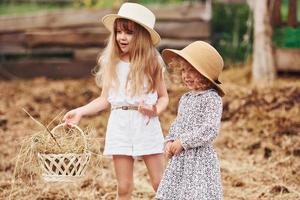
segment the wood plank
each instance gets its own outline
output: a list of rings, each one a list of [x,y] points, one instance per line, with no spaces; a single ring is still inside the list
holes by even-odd
[[[212,16],[211,0],[206,0],[206,3],[197,2],[197,3],[184,2],[178,5],[162,6],[161,5],[154,7],[150,7],[150,10],[152,10],[156,17],[157,21],[206,21],[210,21]]]
[[[5,62],[1,63],[1,71],[5,72],[7,76],[11,75],[11,77],[24,78],[30,78],[38,76],[44,76],[50,78],[80,78],[86,76],[91,76],[91,71],[95,65],[95,61],[76,61],[68,59],[56,59],[38,60],[29,59],[25,60],[12,62]]]
[[[101,53],[102,53],[103,49],[97,48],[86,48],[82,49],[75,49],[74,52],[74,59],[76,60],[87,61],[85,60],[94,61],[96,62]]]
[[[64,46],[68,47],[89,46],[103,46],[105,42],[105,41],[108,37],[109,33],[106,29],[102,28],[102,29],[98,27],[99,28],[92,28],[83,30],[73,31],[60,30],[46,31],[40,30],[42,31],[30,31],[25,33],[25,41],[26,45],[30,47],[49,46]]]
[[[62,30],[72,32],[70,31],[78,32],[83,31],[81,32],[98,31],[104,31],[108,32],[108,30],[103,26],[99,26],[99,24],[93,24],[95,25],[83,26],[77,26],[55,27],[50,27],[36,28],[28,30],[26,32],[43,31],[49,31],[49,32],[53,31],[57,31]]]
[[[300,49],[292,49],[276,48],[275,53],[275,59],[276,67],[278,71],[291,71],[300,72]]]
[[[71,46],[75,47],[82,46],[104,46],[105,42],[110,34],[106,29],[98,27],[96,28],[89,28],[85,27],[83,30],[78,29],[75,31],[71,29],[67,30],[45,30],[35,31],[26,32],[25,37],[25,43],[28,47],[51,46]],[[171,38],[186,39],[205,39],[209,37],[210,33],[210,27],[209,23],[203,22],[189,22],[185,23],[175,22],[162,22],[157,25],[156,29],[163,39],[165,37]]]
[[[5,55],[28,55],[41,54],[45,54],[66,53],[73,54],[73,58],[76,60],[91,60],[95,61],[102,50],[102,48],[100,47],[86,47],[82,48],[66,47],[49,47],[43,46],[45,47],[30,48],[26,48],[18,46],[4,46],[0,48],[0,54]],[[162,49],[167,48],[181,49],[183,48],[189,44],[195,41],[195,40],[184,39],[180,40],[181,39],[164,38],[158,46],[158,50],[164,50]],[[209,42],[207,38],[206,40],[203,41]]]
[[[243,4],[247,3],[247,0],[214,0],[219,3],[230,4]]]
[[[272,26],[277,27],[279,27],[280,26],[282,22],[281,17],[281,10],[282,0],[276,0],[275,2],[274,0],[273,7],[271,9],[271,20]]]
[[[2,45],[10,44],[17,45],[15,44],[22,45],[22,43],[24,43],[25,36],[23,32],[17,32],[13,33],[4,33],[0,34],[0,49]]]
[[[0,54],[4,56],[10,55],[17,56],[22,56],[31,57],[35,55],[37,56],[39,55],[43,55],[44,57],[48,56],[50,60],[54,57],[59,57],[54,55],[71,55],[72,58],[77,61],[85,61],[96,62],[99,56],[103,49],[104,48],[98,48],[90,47],[84,48],[56,47],[38,48],[28,49],[23,47],[17,46],[5,46],[1,46],[0,50]]]
[[[0,44],[0,54],[3,55],[20,54],[18,55],[22,54],[26,54],[28,49],[23,46],[16,44]]]
[[[297,27],[299,25],[297,21],[297,0],[289,0],[288,11],[288,20],[287,22],[288,26],[293,27]]]
[[[29,29],[44,28],[78,27],[91,26],[103,26],[100,20],[104,15],[114,13],[118,13],[116,9],[93,10],[91,9],[82,9],[78,10],[70,10],[51,12],[45,12],[37,14],[32,15],[16,16],[0,16],[0,32],[21,32]],[[196,3],[191,5],[187,4],[179,5],[168,7],[149,7],[155,14],[157,18],[157,21],[200,21],[198,20],[209,21],[211,18],[211,4],[204,5],[199,3]]]
[[[55,28],[64,27],[93,26],[97,25],[101,26],[101,22],[100,20],[103,16],[112,12],[111,10],[98,10],[85,9],[81,10],[71,10],[51,12],[44,12],[37,14],[31,15],[17,16],[11,17],[13,16],[0,16],[0,32],[17,32],[24,31],[29,29],[42,28],[46,28],[50,27]]]
[[[28,48],[23,46],[17,45],[2,45],[0,48],[0,54],[5,55],[24,55],[41,54],[45,54],[64,53],[68,53],[72,54],[74,50],[74,48],[66,47],[44,47],[32,48]]]
[[[187,40],[189,39],[182,40],[166,38],[164,38],[158,46],[159,51],[161,51],[166,48],[179,49],[181,49],[185,47],[195,41],[196,40]],[[202,41],[209,42],[208,40],[204,40]]]
[[[189,39],[195,39],[208,38],[211,34],[210,22],[201,21],[181,22],[167,22],[163,21],[165,22],[158,22],[155,27],[155,28],[162,38],[166,37],[168,38]]]

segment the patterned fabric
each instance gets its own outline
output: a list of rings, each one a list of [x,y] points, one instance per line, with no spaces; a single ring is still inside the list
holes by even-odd
[[[183,95],[179,102],[178,114],[175,120],[171,125],[168,136],[166,137],[165,142],[171,140],[180,139],[184,149],[180,154],[171,158],[168,163],[156,195],[156,199],[163,200],[219,200],[223,198],[219,162],[216,153],[213,148],[212,142],[217,136],[219,131],[222,112],[222,100],[215,90],[206,90],[208,91],[196,92],[189,92]]]

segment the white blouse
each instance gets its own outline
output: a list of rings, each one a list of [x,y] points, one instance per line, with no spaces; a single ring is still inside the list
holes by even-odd
[[[113,89],[115,88],[110,89],[108,95],[108,100],[111,104],[112,107],[116,106],[129,105],[137,105],[142,102],[147,105],[153,105],[157,102],[158,96],[156,91],[152,93],[145,94],[140,96],[131,96],[127,94],[126,93],[126,83],[128,75],[130,68],[130,63],[122,61],[120,61],[117,65],[117,74],[119,81],[119,88],[117,89]],[[147,82],[145,82],[144,87],[145,91],[147,88]]]

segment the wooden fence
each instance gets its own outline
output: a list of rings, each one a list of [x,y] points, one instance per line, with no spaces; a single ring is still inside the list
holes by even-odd
[[[44,13],[14,17],[0,17],[0,76],[7,78],[12,78],[16,77],[29,78],[35,76],[45,76],[54,78],[69,77],[81,77],[90,74],[91,70],[95,65],[97,56],[103,48],[109,33],[104,27],[100,21],[103,16],[110,13],[117,13],[118,10],[108,9],[106,10],[76,10]],[[211,32],[210,24],[211,18],[211,1],[206,1],[206,3],[186,4],[168,7],[152,7],[150,8],[157,17],[156,27],[155,28],[161,36],[162,40],[158,47],[159,51],[165,48],[182,48],[195,40],[209,40]]]

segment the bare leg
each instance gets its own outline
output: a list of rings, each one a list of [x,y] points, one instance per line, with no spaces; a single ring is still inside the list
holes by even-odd
[[[119,155],[114,155],[113,158],[114,166],[118,185],[117,194],[117,200],[127,200],[131,199],[131,195],[133,188],[133,170],[134,160],[131,156]]]
[[[154,190],[157,191],[161,178],[163,174],[164,168],[164,159],[163,154],[153,154],[151,155],[147,155],[143,156],[143,159],[147,167],[151,182]]]

